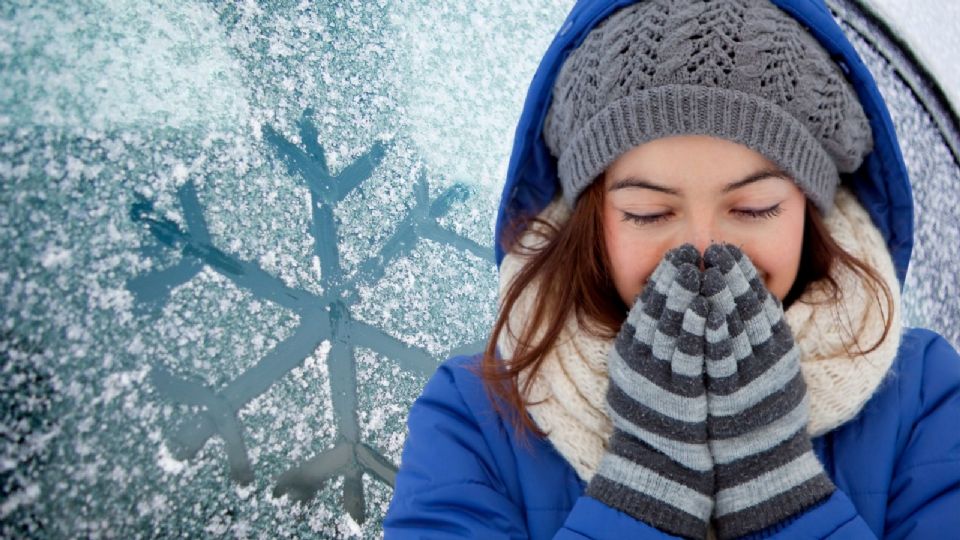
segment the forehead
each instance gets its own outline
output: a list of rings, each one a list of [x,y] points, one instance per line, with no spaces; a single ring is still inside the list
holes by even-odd
[[[642,184],[653,184],[674,189],[699,187],[706,188],[725,188],[731,184],[758,177],[744,184],[753,184],[761,177],[780,177],[780,181],[789,183],[789,176],[774,163],[756,151],[735,142],[708,136],[688,135],[654,140],[635,147],[618,157],[607,169],[604,174],[606,190],[610,190],[616,186],[630,185],[635,180]],[[776,182],[759,182],[763,184]]]

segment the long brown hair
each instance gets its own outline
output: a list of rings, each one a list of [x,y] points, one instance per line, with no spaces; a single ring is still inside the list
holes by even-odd
[[[593,181],[581,195],[566,223],[555,225],[537,217],[521,217],[509,225],[502,239],[503,252],[516,252],[525,258],[524,264],[503,293],[498,314],[477,371],[496,411],[506,419],[522,443],[530,432],[538,437],[545,436],[529,416],[525,396],[548,351],[554,346],[569,316],[574,314],[581,329],[599,337],[615,338],[628,312],[611,279],[603,232],[604,181]],[[806,203],[804,236],[799,271],[793,286],[784,299],[785,308],[797,300],[810,283],[820,281],[825,289],[827,302],[839,302],[844,292],[829,272],[834,264],[846,266],[865,283],[878,304],[883,306],[884,331],[876,342],[864,351],[852,329],[847,325],[849,337],[847,350],[851,355],[866,354],[880,346],[890,331],[894,306],[892,292],[877,271],[839,246],[830,235],[818,210],[810,202]],[[519,336],[515,336],[507,320],[521,294],[532,284],[536,284],[537,290],[532,309]],[[497,356],[498,337],[505,331],[517,340],[517,348],[508,362]],[[535,245],[526,245],[521,242],[524,230],[530,233]],[[521,388],[520,376],[524,371],[525,380]]]

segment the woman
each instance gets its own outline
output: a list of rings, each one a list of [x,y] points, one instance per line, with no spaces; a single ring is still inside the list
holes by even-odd
[[[502,307],[484,355],[449,359],[438,370],[410,411],[409,433],[385,527],[386,537],[560,538],[760,537],[934,538],[960,531],[960,359],[950,345],[932,331],[901,328],[899,294],[911,251],[912,207],[909,184],[887,110],[869,73],[820,0],[579,1],[547,52],[530,89],[517,134],[496,231]]]

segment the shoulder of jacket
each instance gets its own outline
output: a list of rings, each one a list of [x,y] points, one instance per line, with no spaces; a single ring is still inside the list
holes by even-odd
[[[935,331],[922,328],[904,328],[902,339],[894,366],[899,373],[906,373],[911,372],[923,378],[946,376],[947,377],[960,377],[960,356],[952,345],[941,335]]]
[[[874,415],[879,414],[885,417],[899,416],[901,427],[910,428],[930,406],[929,400],[935,395],[942,396],[960,388],[960,358],[947,340],[935,331],[925,329],[904,327],[898,350],[890,368],[874,394],[860,414],[869,411]]]
[[[491,420],[490,415],[496,416],[479,373],[481,354],[450,357],[441,363],[426,384],[418,401],[429,403],[433,408],[440,407],[457,413],[478,426]]]
[[[900,350],[892,370],[896,379],[896,405],[899,410],[899,427],[897,437],[897,469],[908,478],[925,478],[924,482],[930,482],[931,478],[942,476],[944,464],[960,463],[960,433],[955,428],[957,419],[960,415],[960,356],[952,345],[939,333],[925,329],[909,329],[904,332]],[[954,473],[951,478],[956,478],[956,468],[952,465]]]
[[[947,396],[960,395],[960,356],[952,345],[940,334],[932,330],[919,328],[905,328],[899,350],[890,374],[897,387],[900,408],[903,419],[911,425],[932,413],[936,409],[944,405],[950,406],[951,401]]]
[[[428,383],[428,385],[432,382],[439,379],[444,384],[453,386],[462,391],[464,389],[472,389],[479,386],[482,387],[482,381],[478,373],[481,355],[479,353],[474,355],[460,355],[451,357],[445,360],[440,364]]]

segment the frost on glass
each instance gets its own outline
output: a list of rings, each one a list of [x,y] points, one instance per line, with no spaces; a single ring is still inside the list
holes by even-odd
[[[493,221],[513,130],[529,77],[571,2],[371,2],[18,1],[0,4],[0,252],[2,395],[0,458],[0,537],[305,537],[379,537],[406,434],[406,414],[439,362],[450,355],[480,351],[496,308],[497,274],[492,258]]]
[[[853,44],[870,69],[890,110],[911,180],[914,200],[914,248],[903,291],[903,316],[905,325],[932,329],[942,334],[956,348],[960,347],[960,304],[950,300],[960,296],[960,179],[959,156],[953,153],[938,125],[949,123],[956,129],[957,119],[953,117],[935,117],[936,112],[923,106],[916,87],[931,84],[918,76],[915,66],[906,61],[904,53],[892,45],[890,38],[879,33],[848,1],[830,0],[829,4]]]
[[[0,537],[87,537],[378,538],[406,434],[406,413],[437,364],[450,355],[480,351],[494,316],[497,281],[490,238],[514,127],[535,66],[573,0],[385,2],[114,0],[16,0],[0,3],[0,391]],[[957,183],[935,129],[877,56],[877,69],[905,141],[924,140],[904,150],[918,184],[918,200],[944,213],[920,214],[911,311],[956,341],[957,315],[931,301],[950,281],[933,282],[932,269],[954,267],[956,252],[932,241],[932,231],[956,235],[956,207],[933,195]]]

